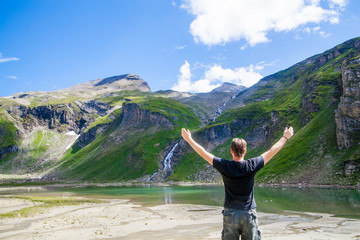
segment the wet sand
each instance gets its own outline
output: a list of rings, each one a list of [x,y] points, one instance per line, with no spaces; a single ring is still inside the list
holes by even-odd
[[[4,218],[0,220],[0,239],[74,239],[78,240],[85,239],[160,239],[220,239],[222,227],[222,217],[221,212],[222,208],[210,206],[181,204],[172,204],[149,207],[138,205],[126,200],[114,199],[106,199],[104,203],[88,203],[72,206],[62,206],[49,208],[42,212],[28,217]],[[360,220],[331,217],[327,214],[287,212],[283,215],[264,213],[259,213],[259,223],[263,239],[275,240],[288,239],[360,239]],[[0,213],[4,213],[33,205],[34,203],[24,199],[0,198]]]

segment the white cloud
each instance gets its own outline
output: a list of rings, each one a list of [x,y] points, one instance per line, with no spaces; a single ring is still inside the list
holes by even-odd
[[[184,0],[182,7],[195,16],[194,20],[190,26],[190,31],[196,42],[200,42],[209,45],[223,44],[241,39],[245,39],[251,46],[268,41],[267,32],[272,31],[280,32],[283,31],[290,31],[310,23],[316,23],[327,22],[334,24],[339,23],[339,15],[348,2],[345,0],[325,0],[328,4],[328,8],[323,7],[324,4],[320,5],[320,0],[229,0]]]
[[[215,65],[205,72],[205,74],[204,78],[210,81],[211,82],[220,81],[221,83],[228,82],[233,83],[239,85],[243,85],[247,87],[249,87],[253,85],[259,81],[263,76],[257,71],[259,71],[263,69],[263,67],[259,65],[251,65],[248,67],[241,67],[233,69],[227,68],[223,68],[219,65]]]
[[[346,5],[347,5],[349,1],[347,0],[329,0],[330,7],[333,8],[337,8],[344,9]]]
[[[178,77],[178,82],[172,87],[172,91],[173,90],[181,92],[208,92],[219,85],[220,84],[213,85],[207,80],[206,79],[200,80],[193,82],[191,81],[192,73],[191,75],[190,65],[186,60],[185,62],[180,68],[180,74]]]
[[[6,76],[6,78],[10,79],[14,79],[15,80],[19,78],[16,76]]]
[[[21,59],[14,57],[7,58],[3,58],[2,53],[0,53],[0,63],[12,61],[17,61]]]
[[[187,45],[183,45],[179,46],[175,46],[175,50],[181,50],[187,47]]]
[[[327,33],[323,31],[319,31],[319,35],[324,38],[329,38],[327,37],[331,36],[331,33]]]
[[[241,67],[232,69],[228,68],[223,68],[219,65],[216,64],[212,66],[208,67],[203,76],[200,80],[192,81],[192,76],[189,63],[186,60],[185,63],[181,66],[180,70],[180,74],[178,77],[178,82],[174,85],[172,89],[176,91],[183,92],[208,92],[219,86],[224,82],[228,82],[249,87],[258,82],[263,76],[258,72],[263,69],[265,64],[261,63],[256,65],[251,65],[247,67]]]
[[[331,33],[326,33],[325,31],[321,30],[321,27],[319,26],[317,26],[312,28],[308,27],[305,28],[301,31],[308,34],[317,34],[322,37],[325,38],[329,37],[330,35],[331,37]],[[300,38],[300,35],[296,35],[295,39],[296,38]]]

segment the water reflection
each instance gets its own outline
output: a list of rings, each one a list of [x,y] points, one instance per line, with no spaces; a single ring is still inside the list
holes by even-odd
[[[164,190],[164,203],[167,204],[172,204],[172,189],[169,187],[165,187]]]
[[[45,192],[49,190],[45,187],[25,187],[19,186],[21,187],[0,187],[0,195],[15,194],[28,193],[32,193]]]

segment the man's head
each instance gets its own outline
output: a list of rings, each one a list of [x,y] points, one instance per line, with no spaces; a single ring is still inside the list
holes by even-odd
[[[247,150],[247,144],[245,140],[241,138],[234,138],[232,141],[231,146],[231,150],[232,154],[236,157],[244,157],[245,154]]]

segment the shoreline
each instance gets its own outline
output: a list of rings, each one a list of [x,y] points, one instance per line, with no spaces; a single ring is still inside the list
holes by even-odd
[[[129,200],[119,199],[106,199],[100,203],[84,203],[77,205],[65,206],[55,206],[30,216],[26,217],[0,218],[0,239],[80,239],[95,239],[99,238],[114,239],[147,239],[152,238],[160,240],[171,239],[220,239],[222,227],[221,207],[190,204],[162,204],[154,206],[142,206]],[[283,214],[275,214],[258,212],[259,228],[264,239],[276,240],[291,239],[360,239],[360,235],[357,231],[360,227],[360,220],[349,219],[334,217],[328,214],[295,212],[287,212]],[[33,205],[24,199],[0,198],[0,213]]]
[[[223,186],[223,182],[189,182],[185,181],[169,182],[137,182],[133,181],[113,183],[95,183],[81,182],[77,183],[45,182],[3,182],[3,179],[0,184],[0,188],[27,187],[85,187],[89,186],[104,187],[112,187],[110,186],[119,187],[126,187],[133,186],[138,187],[153,186],[157,187],[176,186]],[[341,189],[349,189],[360,190],[360,185],[355,186],[343,185],[322,185],[301,183],[295,184],[278,183],[268,184],[259,183],[254,185],[257,187],[273,187],[296,188],[318,188]]]

